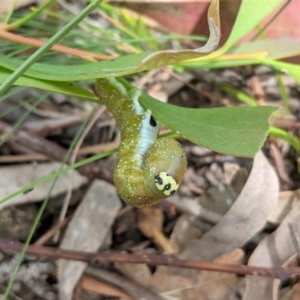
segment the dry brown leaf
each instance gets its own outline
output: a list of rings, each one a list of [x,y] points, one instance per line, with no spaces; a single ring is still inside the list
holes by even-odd
[[[276,267],[280,266],[289,259],[292,255],[296,253],[295,242],[291,234],[291,228],[298,227],[298,223],[300,219],[300,206],[299,202],[294,202],[295,204],[291,211],[274,233],[271,234],[261,241],[249,259],[248,265],[252,265],[268,267]],[[278,298],[278,290],[279,280],[271,278],[263,278],[252,276],[246,276],[246,289],[243,300],[248,300],[252,299],[261,300],[274,300]]]
[[[298,281],[298,283],[294,285],[292,292],[292,296],[291,300],[295,300],[300,299],[300,284]]]
[[[247,169],[242,167],[237,164],[233,163],[225,163],[224,166],[224,180],[227,187],[230,191],[233,196],[237,197],[242,190],[249,175],[249,173]]]
[[[239,299],[236,297],[240,282],[242,279],[233,274],[217,272],[186,270],[181,270],[176,268],[160,267],[151,280],[151,285],[154,289],[159,291],[172,299],[182,299],[186,300],[201,299],[219,300],[220,299]],[[234,249],[234,250],[214,260],[216,263],[241,264],[244,259],[244,252],[240,249]]]
[[[120,290],[110,284],[101,281],[89,275],[85,274],[81,280],[81,287],[86,290],[87,290],[103,295],[107,295],[111,297],[118,297],[125,300],[129,300],[131,299],[127,294]]]
[[[192,216],[189,214],[182,214],[176,221],[174,228],[170,237],[170,241],[175,248],[180,250],[178,251],[181,252],[186,246],[188,244],[193,240],[201,238],[202,234],[202,232],[198,225],[196,227],[197,222],[196,217]]]
[[[218,224],[209,231],[199,240],[191,243],[183,252],[180,256],[188,259],[211,260],[242,246],[264,226],[271,209],[275,206],[278,196],[279,186],[276,174],[272,167],[262,153],[258,153],[255,157],[253,167],[247,182],[237,200]],[[151,281],[153,288],[160,291],[169,291],[182,290],[177,292],[183,293],[183,289],[195,296],[199,294],[192,293],[194,288],[202,285],[200,273],[194,270],[185,270],[176,268],[158,267]],[[230,287],[224,279],[224,289],[222,288],[223,297]],[[215,299],[228,299],[228,297],[223,298],[216,294]],[[185,297],[180,299],[186,299]]]
[[[121,203],[114,187],[110,184],[106,182],[98,180],[94,180],[83,200],[77,209],[66,231],[63,239],[59,248],[81,251],[90,251],[92,252],[98,250],[105,240],[117,213],[121,206]],[[71,300],[74,288],[81,276],[86,266],[87,263],[62,260],[59,260],[58,265],[59,289],[60,299],[67,300]]]
[[[210,209],[208,209],[203,206],[197,201],[193,198],[187,197],[180,197],[179,195],[175,195],[170,198],[167,201],[175,205],[179,210],[187,213],[193,216],[198,217],[208,222],[213,224],[217,223],[221,220],[222,216],[222,215]]]
[[[123,273],[127,277],[131,279],[137,283],[145,287],[145,283],[149,282],[151,278],[152,274],[148,266],[149,265],[143,264],[123,263],[114,263],[115,267]]]
[[[293,202],[300,202],[300,190],[295,190],[297,191],[286,191],[280,192],[279,197],[277,204],[271,212],[268,218],[268,222],[275,225],[279,225],[289,213],[294,205],[296,205],[297,204]]]
[[[224,273],[220,272],[215,272],[203,271],[199,273],[197,280],[198,284],[191,289],[187,289],[186,291],[182,291],[178,299],[192,300],[197,298],[198,299],[207,299],[214,300],[225,299],[238,300],[239,298],[237,292],[239,286],[242,279],[233,274]],[[214,261],[219,263],[236,264],[242,264],[244,257],[244,252],[240,249],[236,249],[218,258]]]
[[[18,240],[25,240],[27,238],[35,218],[37,214],[37,208],[33,205],[24,205],[22,206],[11,206],[0,210],[0,234],[1,238],[10,238]],[[1,257],[0,260],[1,262]]]
[[[0,189],[0,199],[5,197],[36,180],[39,179],[56,171],[61,167],[61,164],[57,162],[50,162],[52,163],[29,164],[22,164],[11,166],[1,167],[0,170],[1,174]],[[36,186],[32,191],[16,196],[8,201],[0,204],[0,208],[18,204],[22,204],[41,201],[45,198],[52,184],[51,180]],[[87,178],[81,175],[76,170],[72,170],[67,173],[61,175],[54,188],[51,195],[53,197],[64,193],[70,189],[76,189],[78,188],[87,182]]]
[[[195,241],[183,251],[181,258],[195,258],[193,259],[211,260],[234,249],[242,246],[254,236],[258,232],[262,229],[266,222],[270,212],[276,204],[278,197],[279,189],[279,185],[276,173],[263,154],[260,151],[255,157],[252,170],[246,183],[238,198],[219,223],[203,236],[199,241]]]
[[[28,120],[23,124],[22,129],[27,130],[31,132],[35,132],[44,136],[45,135],[49,132],[52,131],[52,133],[56,129],[62,129],[73,124],[79,124],[84,119],[84,115],[82,114],[64,114],[60,113],[57,117],[58,118],[44,117],[42,118],[37,120],[33,118]],[[52,112],[53,114],[57,112]]]

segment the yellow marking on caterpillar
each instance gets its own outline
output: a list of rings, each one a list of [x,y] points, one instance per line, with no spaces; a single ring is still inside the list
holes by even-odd
[[[164,195],[165,195],[168,197],[174,194],[177,190],[179,186],[179,185],[176,181],[171,175],[166,172],[162,172],[158,174],[160,175],[155,176],[155,183],[158,190],[163,191]]]

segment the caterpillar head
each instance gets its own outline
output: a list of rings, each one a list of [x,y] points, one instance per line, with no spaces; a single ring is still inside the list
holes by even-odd
[[[157,139],[158,131],[158,124],[149,111],[140,104],[139,99],[141,92],[134,89],[130,89],[120,80],[112,78],[108,79],[97,79],[96,86],[96,92],[101,103],[107,106],[116,119],[121,132],[121,143],[118,155],[118,164],[114,174],[114,181],[120,196],[127,203],[137,207],[141,207],[153,205],[161,200],[174,194],[177,190],[185,172],[187,163],[185,154],[181,146],[176,140],[167,138]]]
[[[181,182],[186,169],[187,163],[185,152],[180,144],[175,139],[163,138],[156,141],[149,149],[145,158],[144,167],[145,178],[147,179],[147,184],[148,188],[158,199],[153,201],[155,202],[173,195],[178,190],[180,182]]]
[[[163,191],[164,195],[167,197],[168,197],[174,194],[177,190],[179,186],[178,182],[169,174],[166,172],[161,172],[157,175],[156,175],[154,180],[157,188],[158,190]]]
[[[173,195],[177,190],[185,172],[187,164],[186,156],[180,144],[175,139],[169,139],[163,138],[155,141],[155,142],[148,150],[145,156],[141,172],[134,167],[134,158],[126,156],[126,162],[121,164],[119,162],[114,174],[114,181],[117,187],[120,197],[127,203],[136,207],[142,207],[154,205],[160,201]]]

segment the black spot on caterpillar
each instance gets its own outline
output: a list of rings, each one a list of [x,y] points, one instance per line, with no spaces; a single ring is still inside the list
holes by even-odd
[[[121,142],[118,154],[118,163],[114,175],[114,182],[121,198],[127,203],[137,207],[143,207],[153,205],[161,200],[174,194],[177,190],[185,172],[187,163],[186,156],[181,146],[176,140],[168,138],[157,139],[159,127],[150,110],[145,110],[138,100],[142,92],[135,89],[129,90],[117,79],[112,78],[108,79],[98,79],[96,82],[96,92],[102,104],[106,105],[115,118],[121,133]]]
[[[157,125],[157,123],[151,114],[150,123],[150,125],[154,127],[158,126]]]

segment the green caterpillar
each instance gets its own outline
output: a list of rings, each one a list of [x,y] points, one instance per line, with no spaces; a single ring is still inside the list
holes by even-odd
[[[174,194],[177,190],[185,172],[187,164],[186,156],[181,146],[176,140],[168,138],[157,139],[159,126],[151,114],[151,110],[145,110],[140,103],[139,99],[141,92],[135,89],[128,90],[120,80],[113,78],[108,79],[98,79],[96,82],[96,93],[99,98],[101,103],[105,105],[115,118],[121,133],[121,142],[118,155],[118,161],[116,169],[114,173],[114,182],[121,198],[127,203],[136,207],[142,207],[154,205],[161,200]]]

